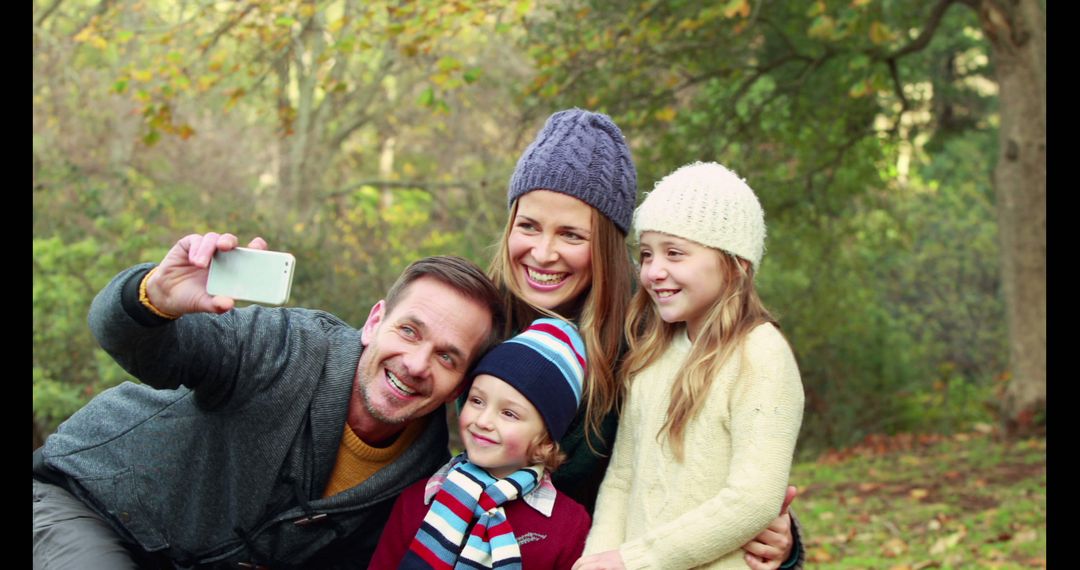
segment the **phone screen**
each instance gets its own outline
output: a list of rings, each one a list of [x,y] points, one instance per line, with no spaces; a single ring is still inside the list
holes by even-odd
[[[226,252],[217,252],[211,262],[206,291],[213,295],[224,295],[235,299],[270,305],[280,305],[288,302],[295,265],[295,258],[290,253],[244,248],[236,248]]]

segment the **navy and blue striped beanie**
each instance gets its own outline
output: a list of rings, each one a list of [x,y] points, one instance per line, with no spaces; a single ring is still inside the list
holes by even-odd
[[[576,414],[582,398],[582,387],[587,368],[584,343],[575,326],[559,319],[541,318],[534,321],[521,333],[493,348],[485,354],[471,372],[470,379],[482,374],[491,375],[511,385],[530,401],[540,413],[553,440],[560,440]]]
[[[544,189],[568,195],[587,203],[613,222],[624,235],[629,232],[635,204],[637,187],[636,170],[627,144],[619,128],[607,115],[575,108],[557,112],[550,116],[541,130],[519,159],[509,185],[508,198],[509,207],[521,195],[533,190]]]

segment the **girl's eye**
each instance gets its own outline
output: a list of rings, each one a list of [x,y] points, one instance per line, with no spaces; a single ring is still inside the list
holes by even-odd
[[[649,259],[651,256],[651,252],[647,251],[642,251],[639,253],[639,257],[642,261],[643,260]]]
[[[536,231],[536,226],[530,222],[523,221],[518,223],[514,226],[520,229],[527,231]]]
[[[511,419],[518,419],[518,418],[517,414],[512,411],[508,410],[503,411],[503,415]]]
[[[483,404],[482,400],[478,397],[474,397],[469,398],[469,402],[474,405],[479,406]]]
[[[585,239],[580,235],[573,232],[564,232],[563,235],[566,239],[574,241],[582,241]]]

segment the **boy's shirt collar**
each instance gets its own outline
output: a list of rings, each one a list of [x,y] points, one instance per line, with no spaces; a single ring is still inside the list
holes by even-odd
[[[549,473],[545,470],[542,478],[536,487],[522,498],[524,502],[545,516],[550,518],[554,507],[557,491],[553,484]],[[429,506],[435,495],[441,488],[450,469],[459,462],[466,460],[465,454],[461,453],[453,458],[429,478],[425,486],[424,503]]]

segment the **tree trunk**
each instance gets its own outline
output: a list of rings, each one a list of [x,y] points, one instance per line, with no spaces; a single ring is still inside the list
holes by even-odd
[[[1003,401],[1003,410],[1007,428],[1013,433],[1029,431],[1045,409],[1046,391],[1046,40],[1045,15],[1037,0],[983,0],[978,7],[983,31],[990,41],[999,89],[1000,123],[998,160],[994,173],[1002,261],[1003,281],[1008,322],[1011,376]]]

